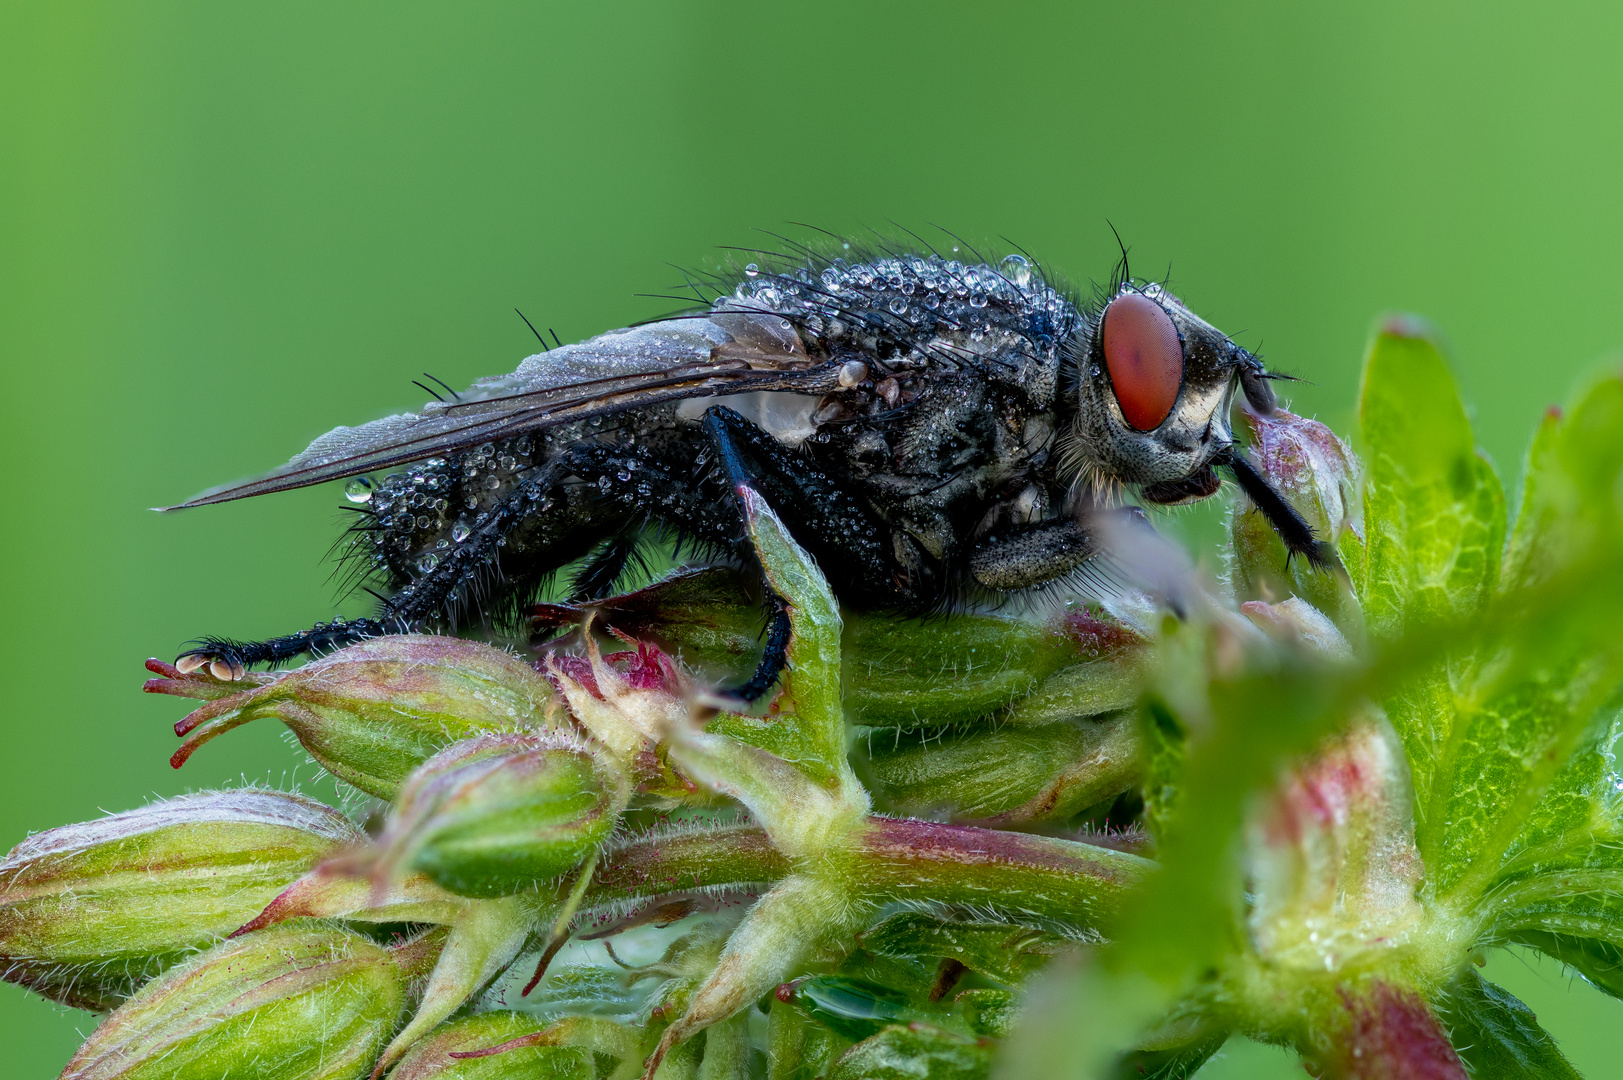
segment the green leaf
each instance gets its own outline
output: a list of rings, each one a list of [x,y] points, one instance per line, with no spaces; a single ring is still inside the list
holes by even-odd
[[[1566,842],[1589,848],[1588,827],[1616,820],[1603,777],[1613,771],[1591,753],[1566,781],[1561,773],[1595,723],[1597,710],[1611,703],[1623,678],[1623,642],[1617,632],[1617,612],[1623,608],[1623,578],[1616,555],[1623,545],[1616,493],[1623,466],[1623,382],[1612,376],[1592,385],[1565,420],[1546,422],[1535,444],[1522,506],[1525,519],[1511,545],[1514,571],[1500,600],[1480,618],[1485,628],[1472,658],[1456,661],[1446,674],[1457,712],[1452,732],[1419,761],[1436,761],[1429,790],[1421,794],[1417,767],[1417,839],[1437,894],[1482,892],[1496,873],[1516,874],[1541,861],[1562,861],[1552,848]]]
[[[1623,998],[1623,947],[1616,943],[1531,929],[1511,933],[1511,940],[1537,949],[1575,970],[1592,984],[1613,997]]]
[[[1623,746],[1623,715],[1613,714],[1598,725],[1556,776],[1503,857],[1496,887],[1500,888],[1520,878],[1565,870],[1623,870],[1623,781],[1617,757]]]
[[[1366,361],[1360,407],[1361,433],[1368,458],[1364,502],[1367,556],[1358,588],[1372,632],[1384,639],[1394,639],[1408,623],[1469,615],[1481,608],[1496,584],[1505,520],[1503,493],[1492,470],[1477,453],[1470,426],[1452,376],[1434,341],[1413,320],[1391,319],[1376,337]]]
[[[1363,501],[1364,542],[1361,551],[1349,552],[1348,565],[1372,638],[1390,643],[1401,638],[1406,627],[1464,620],[1479,612],[1495,590],[1505,527],[1505,508],[1501,487],[1490,466],[1480,457],[1453,378],[1436,344],[1412,321],[1393,319],[1377,335],[1366,358],[1360,407],[1361,435],[1367,460]],[[1440,674],[1388,706],[1388,713],[1413,762],[1417,806],[1427,806],[1433,797],[1430,764],[1440,759],[1457,722],[1453,700],[1439,684],[1447,677]]]
[[[1503,1080],[1579,1080],[1579,1074],[1561,1053],[1552,1037],[1539,1025],[1533,1012],[1513,995],[1481,977],[1475,970],[1470,968],[1450,992],[1442,1019],[1450,1031],[1451,1039],[1473,1076]]]
[[[827,1074],[827,1080],[982,1080],[990,1074],[992,1052],[989,1045],[919,1023],[906,1026],[892,1026],[854,1046],[837,1060]]]
[[[1229,1040],[1230,1034],[1227,1030],[1219,1030],[1191,1043],[1165,1049],[1139,1050],[1122,1056],[1110,1080],[1186,1080],[1197,1072]]]
[[[900,912],[858,937],[859,944],[867,951],[884,956],[924,956],[956,959],[968,969],[1012,985],[1019,983],[1046,965],[1066,944],[1063,938],[1040,930],[997,923],[954,922],[919,912]]]

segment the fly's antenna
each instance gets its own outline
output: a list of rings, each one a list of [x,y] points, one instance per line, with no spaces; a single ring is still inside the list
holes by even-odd
[[[542,335],[521,311],[515,307],[515,311],[542,345],[544,351],[550,351],[551,346],[547,344],[546,340]]]
[[[460,402],[460,395],[441,379],[429,373],[423,372],[424,376],[440,386],[456,401]]]

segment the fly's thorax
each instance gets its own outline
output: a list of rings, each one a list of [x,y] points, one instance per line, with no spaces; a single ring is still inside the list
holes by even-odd
[[[1202,471],[1233,438],[1229,416],[1240,368],[1251,357],[1215,328],[1188,310],[1179,300],[1154,285],[1142,289],[1125,285],[1087,324],[1074,343],[1078,366],[1076,409],[1063,454],[1063,468],[1072,482],[1139,485],[1179,483]]]

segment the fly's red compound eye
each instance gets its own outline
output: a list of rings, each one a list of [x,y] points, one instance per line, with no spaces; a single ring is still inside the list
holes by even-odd
[[[1183,351],[1174,323],[1158,303],[1137,293],[1128,292],[1109,302],[1103,317],[1103,352],[1113,387],[1125,420],[1137,431],[1151,431],[1160,425],[1170,413],[1177,399],[1183,373]]]

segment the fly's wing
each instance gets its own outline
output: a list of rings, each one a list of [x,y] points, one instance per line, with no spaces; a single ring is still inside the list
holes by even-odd
[[[452,403],[431,402],[419,413],[392,416],[357,427],[339,427],[322,436],[283,467],[263,477],[210,490],[172,509],[200,506],[301,487],[421,459],[586,418],[671,400],[765,390],[821,394],[837,387],[838,365],[810,358],[792,326],[774,314],[743,311],[720,311],[701,316],[673,319],[608,333],[590,340],[529,357],[511,375],[481,380]]]

